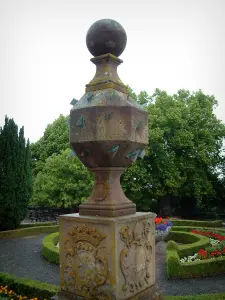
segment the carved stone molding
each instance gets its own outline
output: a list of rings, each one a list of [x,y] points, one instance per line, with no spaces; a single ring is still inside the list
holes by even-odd
[[[122,290],[127,293],[137,293],[148,287],[149,282],[151,274],[150,273],[150,265],[152,252],[151,237],[151,224],[149,220],[145,220],[136,222],[135,226],[125,226],[121,228],[120,232],[120,236],[126,247],[121,250],[120,257],[120,266],[126,283],[122,286]]]

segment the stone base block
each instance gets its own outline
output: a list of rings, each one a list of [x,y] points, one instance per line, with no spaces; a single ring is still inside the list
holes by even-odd
[[[115,217],[127,215],[131,215],[136,213],[136,206],[135,204],[131,202],[132,203],[126,203],[122,205],[113,205],[101,204],[85,203],[79,206],[79,213],[80,215],[93,216],[114,217]]]
[[[149,288],[140,293],[139,293],[135,296],[131,298],[128,299],[130,300],[163,300],[163,294],[162,292],[157,285],[154,285]],[[80,296],[77,296],[73,294],[65,292],[59,292],[57,296],[52,297],[52,300],[88,300],[91,298],[84,298]],[[102,296],[99,297],[98,300],[109,300],[114,299],[116,300],[116,298],[110,298],[107,296],[102,295]]]
[[[108,217],[81,216],[78,214],[73,214],[60,216],[60,288],[61,290],[59,294],[60,298],[64,297],[81,300],[121,300],[132,299],[136,300],[159,299],[162,298],[152,298],[153,290],[155,283],[155,236],[154,213],[137,213],[132,215],[112,218]]]

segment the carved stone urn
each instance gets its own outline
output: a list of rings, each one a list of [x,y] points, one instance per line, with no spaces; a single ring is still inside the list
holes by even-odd
[[[139,156],[143,157],[144,153],[144,149],[148,143],[148,119],[147,112],[130,97],[128,93],[128,87],[123,84],[118,75],[117,68],[123,61],[118,58],[122,53],[125,48],[127,40],[126,32],[118,22],[108,19],[104,19],[96,22],[90,27],[86,37],[86,43],[89,50],[94,57],[90,60],[96,65],[96,73],[93,79],[87,84],[85,93],[77,103],[72,108],[70,114],[70,145],[78,157],[89,170],[94,173],[95,179],[93,190],[87,202],[79,206],[79,215],[108,216],[106,217],[122,216],[136,213],[136,205],[126,197],[120,185],[120,178],[123,173]]]

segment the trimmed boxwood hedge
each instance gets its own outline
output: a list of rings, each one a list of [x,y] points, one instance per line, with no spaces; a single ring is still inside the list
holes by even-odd
[[[183,264],[179,261],[181,257],[192,255],[197,252],[200,248],[204,248],[209,245],[199,245],[204,241],[202,238],[207,238],[203,236],[199,235],[194,235],[199,238],[199,242],[195,242],[191,244],[182,245],[178,245],[175,241],[169,240],[166,251],[166,271],[168,279],[171,278],[194,278],[211,276],[225,273],[225,256],[214,259],[209,259],[197,261],[192,262]],[[189,236],[189,241],[191,240],[190,236],[195,234],[181,231],[174,231],[174,228],[170,233],[168,240],[172,238],[178,242],[184,242],[185,238]],[[189,231],[193,228],[189,227]]]
[[[42,251],[42,256],[48,261],[52,263],[59,264],[59,248],[57,247],[56,246],[59,241],[59,232],[55,232],[57,233],[53,233],[44,237],[42,241],[42,248],[41,253]]]
[[[173,244],[172,249],[174,249],[177,251],[178,255],[180,258],[195,254],[200,248],[205,248],[210,246],[210,239],[204,236],[194,234],[189,232],[175,231],[171,231],[168,236],[166,240],[169,241],[166,249],[170,249],[173,241]],[[179,242],[185,244],[183,245],[179,245],[175,242]]]
[[[37,298],[40,300],[49,299],[53,296],[56,295],[59,290],[59,287],[51,284],[45,283],[35,280],[31,280],[27,278],[18,278],[14,276],[8,274],[2,273],[0,273],[0,285],[3,286],[7,286],[15,292],[20,295],[27,296],[30,298]]]
[[[205,221],[189,220],[180,220],[170,219],[174,226],[194,226],[195,228],[198,227],[223,227],[222,220],[209,221]]]
[[[46,226],[50,226],[58,224],[57,222],[35,222],[31,223],[24,223],[20,224],[19,229],[24,228],[35,227]]]
[[[52,226],[47,226],[31,227],[18,229],[5,231],[0,231],[0,239],[3,238],[12,238],[28,236],[35,235],[43,233],[47,233],[58,232],[59,230],[59,225],[50,225]]]
[[[225,234],[225,228],[218,228],[206,227],[202,227],[186,226],[173,226],[171,229],[171,231],[177,231],[190,232],[190,231],[195,229],[195,230],[199,228],[210,231],[218,233]]]

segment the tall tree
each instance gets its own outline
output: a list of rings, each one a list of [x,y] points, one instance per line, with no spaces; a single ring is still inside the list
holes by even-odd
[[[32,158],[32,167],[34,176],[43,169],[45,162],[47,158],[54,154],[59,154],[63,150],[67,149],[69,146],[69,129],[67,123],[68,116],[61,115],[45,128],[44,134],[37,142],[30,145]]]
[[[31,165],[26,159],[26,151],[30,150],[25,146],[24,131],[22,127],[18,137],[18,128],[13,119],[9,119],[6,117],[4,126],[0,131],[0,167],[1,171],[0,178],[0,229],[3,230],[17,228],[25,216],[26,214],[28,199],[27,201],[25,196],[26,192],[29,199],[31,195],[31,183],[27,184],[27,176],[28,172],[31,172]]]
[[[31,206],[54,207],[66,208],[69,207],[76,207],[82,202],[87,199],[91,192],[93,184],[93,176],[87,169],[80,161],[77,157],[68,157],[71,149],[67,149],[58,154],[59,155],[54,154],[46,160],[43,170],[38,173],[35,179],[33,189],[33,194],[30,203]]]

